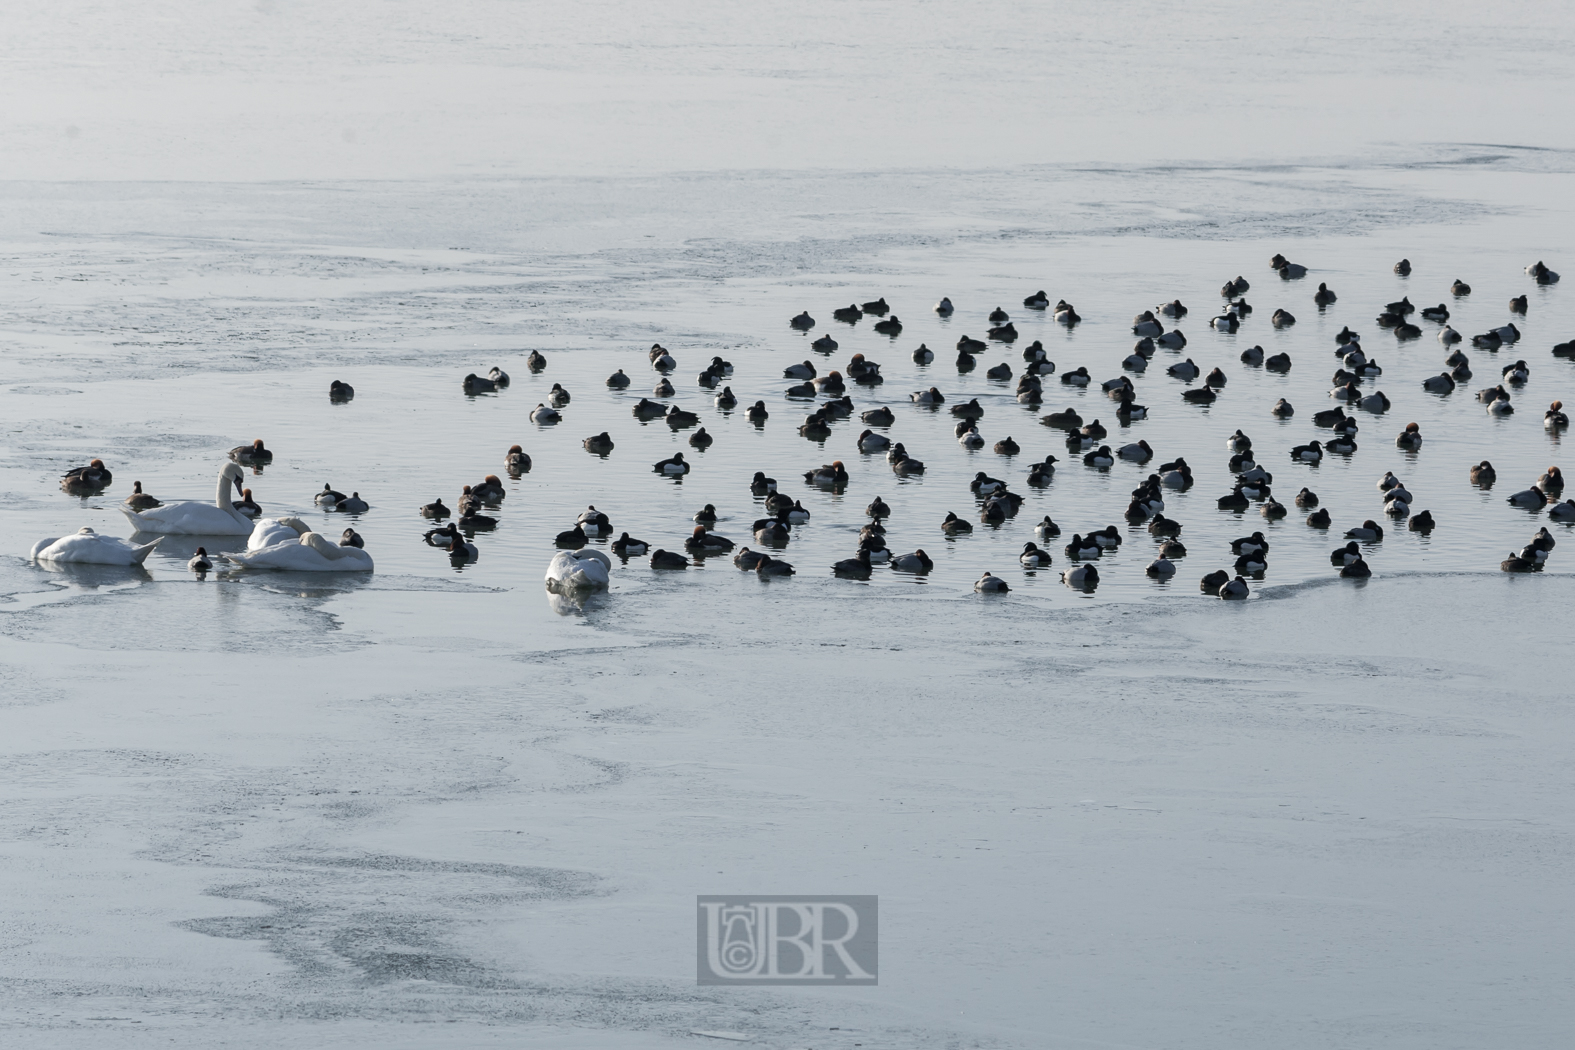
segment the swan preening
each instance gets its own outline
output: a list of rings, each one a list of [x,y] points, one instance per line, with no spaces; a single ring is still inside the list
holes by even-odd
[[[91,528],[85,526],[76,533],[62,537],[40,540],[31,548],[30,557],[36,561],[60,564],[90,564],[120,566],[140,566],[162,541],[162,536],[143,546],[121,538],[100,535]]]
[[[218,476],[215,500],[212,504],[196,501],[179,501],[139,511],[123,504],[119,508],[138,531],[143,533],[224,536],[250,535],[253,530],[253,520],[234,506],[232,492],[238,496],[244,473],[240,466],[232,462],[225,464]]]
[[[220,555],[227,561],[244,568],[302,571],[367,572],[373,570],[373,559],[363,548],[333,541],[315,532],[300,518],[282,517],[277,519],[265,518],[256,522],[249,538],[246,552]]]
[[[610,579],[611,559],[601,552],[589,548],[572,551],[561,551],[550,561],[545,577],[546,589],[555,593],[605,589]]]

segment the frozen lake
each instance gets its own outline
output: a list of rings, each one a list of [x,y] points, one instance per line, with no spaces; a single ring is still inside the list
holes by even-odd
[[[1504,500],[1565,458],[1542,410],[1575,394],[1575,364],[1549,351],[1575,336],[1569,285],[1536,286],[1522,270],[1537,258],[1570,273],[1575,155],[1543,97],[1567,95],[1571,22],[1565,9],[1329,8],[1248,24],[1233,7],[835,7],[790,19],[751,8],[693,6],[670,18],[617,4],[584,12],[476,4],[423,13],[367,4],[359,18],[264,2],[217,16],[177,7],[44,9],[19,17],[0,82],[29,106],[0,120],[10,171],[0,186],[0,682],[0,1026],[26,1046],[667,1047],[730,1033],[767,1047],[1554,1047],[1570,1030],[1570,722],[1563,680],[1575,535]],[[277,459],[245,480],[267,512],[361,532],[378,566],[370,577],[186,571],[196,539],[170,537],[141,570],[43,568],[25,560],[33,541],[86,526],[128,536],[118,505],[136,479],[161,499],[207,498],[227,449],[261,436]],[[695,987],[693,896],[753,892],[880,895],[881,985],[831,991]],[[765,582],[721,559],[671,575],[615,558],[611,590],[580,604],[549,600],[541,581],[556,536],[590,503],[635,536],[674,550],[710,502],[721,534],[750,545],[759,469],[812,512],[782,553],[799,575]],[[813,403],[783,397],[787,364],[843,369],[854,352],[881,363],[885,384],[848,390],[929,468],[909,480],[855,447],[857,415],[814,442],[796,432]],[[1388,413],[1359,413],[1358,451],[1307,467],[1286,453],[1316,436],[1346,325],[1382,366]],[[532,455],[465,567],[423,544],[418,506],[502,470],[513,443]],[[1474,376],[1446,397],[1420,387],[1445,366],[1434,323],[1405,343],[1373,321],[1398,298],[1446,306],[1466,337],[1514,321],[1521,343],[1467,353]],[[1165,498],[1189,551],[1169,585],[1144,576],[1156,541],[1121,518],[1133,486],[1176,455],[1192,464],[1197,484]],[[1130,376],[1151,417],[1123,428],[1097,383],[1121,375],[1134,313],[1180,297],[1188,345]],[[1216,509],[1233,481],[1224,440],[1242,428],[1282,499],[1314,488],[1334,527]],[[932,573],[835,580],[877,494],[891,504],[888,545],[933,555]],[[1092,470],[1038,417],[1069,407],[1155,449],[1154,463]],[[1232,562],[1228,541],[1260,529],[1270,537],[1269,569],[1244,605],[1200,596],[1198,577]],[[669,402],[698,413],[715,445],[630,413],[657,380],[644,351],[658,341],[678,359]],[[1061,585],[1066,538],[1114,523],[1125,538],[1091,595]],[[950,416],[907,403],[930,385],[985,407],[981,434],[1022,444],[1014,458],[959,447]],[[1057,366],[1037,407],[984,374],[1037,338]],[[1336,580],[1327,556],[1366,517],[1385,521],[1367,583]],[[1022,333],[959,374],[954,345],[999,306]],[[1392,470],[1440,523],[1429,535],[1384,518],[1377,479]],[[967,481],[983,470],[1027,497],[1015,518],[984,525]],[[1213,406],[1188,405],[1166,367],[1188,357],[1229,377]],[[716,354],[740,403],[766,402],[765,425],[717,409],[695,375]],[[896,338],[832,320],[831,310],[883,295],[905,325]],[[1235,335],[1209,330],[1222,283],[1242,273],[1255,312]],[[1547,523],[1559,542],[1544,573],[1511,578],[1497,565]],[[1473,396],[1519,357],[1530,365],[1511,416],[1491,416]],[[59,492],[58,475],[96,455],[116,472],[112,488],[84,500]],[[1049,570],[1022,570],[1016,556],[1045,514],[1064,529]],[[372,504],[348,521],[312,506],[324,482]],[[1084,315],[1073,330],[1019,304],[1040,288]],[[802,484],[801,473],[839,458],[852,477],[841,495]],[[496,395],[465,397],[458,380],[497,364],[514,380]],[[573,395],[554,427],[526,418],[555,382]],[[1292,355],[1288,374],[1243,364],[1252,345]],[[695,463],[681,483],[650,470],[679,449]],[[1023,483],[1046,452],[1062,459],[1049,487]],[[1280,251],[1311,271],[1283,282],[1266,265]],[[1002,598],[970,592],[986,569],[1011,582]],[[964,538],[940,533],[947,510],[976,523]],[[1491,491],[1466,478],[1481,458],[1499,470]],[[617,447],[594,457],[580,443],[605,429]],[[1394,437],[1413,420],[1425,444],[1406,453]],[[1095,381],[1084,391],[1056,379],[1082,365]],[[347,405],[326,398],[334,378],[356,386]]]

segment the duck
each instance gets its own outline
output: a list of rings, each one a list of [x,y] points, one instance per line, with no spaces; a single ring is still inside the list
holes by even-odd
[[[560,551],[551,560],[545,575],[545,586],[551,593],[566,593],[606,589],[610,581],[611,559],[600,551],[583,549],[572,551]]]
[[[998,381],[1011,381],[1013,374],[1010,365],[1004,362],[987,370],[986,377],[991,380]]]
[[[1320,529],[1328,529],[1332,523],[1332,519],[1327,509],[1320,509],[1316,510],[1306,518],[1306,524],[1310,527]]]
[[[1053,428],[1068,430],[1077,430],[1083,426],[1083,419],[1074,409],[1069,408],[1061,412],[1047,414],[1040,419],[1041,424]]]
[[[1444,372],[1423,381],[1423,389],[1433,393],[1447,394],[1453,392],[1457,385],[1454,379],[1448,372]]]
[[[1320,283],[1317,291],[1313,297],[1315,304],[1321,307],[1330,305],[1337,301],[1337,297],[1335,293],[1327,287],[1327,283]]]
[[[1372,575],[1370,568],[1363,558],[1359,557],[1353,561],[1341,567],[1339,574],[1341,578],[1365,579]]]
[[[1027,481],[1029,485],[1040,487],[1048,486],[1052,481],[1055,468],[1054,464],[1059,461],[1052,455],[1047,455],[1043,462],[1033,464],[1029,470]]]
[[[1457,278],[1453,282],[1450,290],[1452,295],[1459,297],[1462,296],[1467,296],[1471,294],[1471,286]]]
[[[800,314],[790,319],[789,325],[797,330],[806,331],[816,326],[816,320],[809,315],[806,310]]]
[[[1519,360],[1513,364],[1505,366],[1502,370],[1503,381],[1516,385],[1524,384],[1529,378],[1529,368],[1524,360]]]
[[[1195,379],[1200,373],[1200,368],[1189,358],[1168,367],[1166,375],[1189,382]]]
[[[955,535],[973,532],[972,524],[964,519],[958,518],[954,512],[948,512],[941,525],[942,531],[948,535]]]
[[[538,373],[546,368],[547,360],[543,354],[536,350],[532,350],[527,356],[526,361],[526,368],[533,373]]]
[[[992,340],[1006,342],[1013,342],[1019,337],[1014,325],[1009,322],[987,330],[987,337]],[[876,326],[878,330],[880,326]]]
[[[241,498],[232,503],[235,510],[249,518],[254,519],[260,517],[262,508],[254,501],[251,488],[243,488],[241,492]]]
[[[900,442],[894,445],[888,456],[893,472],[899,475],[916,475],[923,474],[925,470],[924,463],[909,456],[904,446]]]
[[[1043,311],[1049,307],[1049,301],[1046,293],[1043,289],[1027,297],[1023,301],[1024,308]]]
[[[562,415],[557,410],[540,402],[529,414],[530,421],[538,425],[550,425],[562,421]]]
[[[1163,334],[1164,328],[1151,311],[1145,311],[1135,317],[1132,327],[1132,334],[1139,337],[1154,337]]]
[[[947,297],[943,296],[937,303],[934,308],[934,312],[943,316],[948,316],[954,312],[954,307],[951,300]]]
[[[1097,449],[1088,453],[1083,457],[1083,461],[1086,466],[1102,469],[1108,468],[1114,464],[1116,458],[1108,445],[1102,445]]]
[[[619,390],[626,389],[631,383],[630,377],[625,374],[621,368],[614,372],[606,381],[606,386],[611,389]]]
[[[1414,451],[1420,448],[1423,442],[1419,424],[1413,422],[1407,424],[1406,428],[1399,434],[1396,440],[1397,447],[1410,451]]]
[[[1470,468],[1469,475],[1471,483],[1481,486],[1491,486],[1496,480],[1496,471],[1488,460],[1484,460]]]
[[[859,580],[868,580],[872,572],[872,564],[869,552],[861,549],[856,557],[837,561],[832,567],[834,576]]]
[[[466,375],[462,381],[462,387],[465,394],[472,395],[496,391],[498,385],[489,378],[478,377],[474,372]]]
[[[927,390],[914,392],[910,396],[910,400],[914,403],[926,405],[939,405],[945,403],[945,398],[936,387],[932,387]]]
[[[101,535],[90,527],[82,527],[74,534],[40,540],[32,546],[29,557],[33,561],[57,564],[91,564],[129,567],[143,565],[150,554],[163,540],[162,536],[147,544],[137,544],[121,538]]]
[[[143,492],[141,481],[134,481],[133,493],[123,502],[134,510],[144,510],[162,506],[161,502],[154,497]]]
[[[1062,373],[1060,379],[1063,384],[1081,387],[1087,387],[1092,381],[1091,376],[1085,366],[1079,366],[1077,369]]]
[[[1183,399],[1189,403],[1210,404],[1217,400],[1217,395],[1212,388],[1206,385],[1185,390],[1182,395]]]
[[[804,476],[807,483],[813,484],[839,487],[846,486],[849,480],[849,475],[841,461],[837,460],[832,463],[806,472]]]
[[[588,505],[587,509],[580,514],[575,523],[590,532],[600,535],[609,535],[613,527],[607,514],[598,510],[594,505]]]
[[[1294,408],[1285,398],[1280,398],[1271,409],[1271,414],[1278,418],[1291,418],[1294,414]]]
[[[740,547],[733,559],[733,564],[742,571],[754,572],[762,562],[769,560],[769,556],[763,552],[752,551],[748,546]]]
[[[1240,328],[1240,320],[1235,314],[1227,313],[1212,318],[1210,322],[1212,328],[1223,332],[1234,333]]]
[[[1057,322],[1070,327],[1079,323],[1082,319],[1071,305],[1062,300],[1058,303],[1054,313],[1054,318]]]
[[[1424,510],[1410,518],[1408,525],[1409,531],[1422,532],[1431,532],[1436,526],[1433,518],[1428,510]]]
[[[207,554],[205,547],[199,546],[194,555],[188,562],[187,567],[190,572],[205,573],[213,569],[213,564]]]
[[[758,424],[764,423],[769,417],[769,413],[763,401],[757,401],[754,405],[747,409],[745,414],[747,419],[752,422]]]
[[[1204,576],[1200,582],[1200,589],[1203,593],[1217,597],[1221,588],[1231,580],[1230,575],[1222,570],[1217,570]]]
[[[369,509],[369,504],[360,498],[358,492],[353,492],[349,497],[339,500],[329,508],[336,511],[350,513],[363,513]]]
[[[876,332],[894,338],[902,332],[903,324],[895,314],[888,318],[876,323],[873,327]]]
[[[1041,549],[1034,542],[1027,542],[1024,547],[1019,559],[1021,564],[1028,568],[1041,568],[1051,566],[1052,560],[1050,553]]]
[[[762,553],[755,561],[754,571],[758,577],[783,577],[795,575],[796,571],[793,565],[780,559],[776,559]]]
[[[1556,465],[1550,467],[1536,482],[1535,487],[1551,498],[1561,495],[1564,488],[1564,479],[1560,468]]]
[[[252,518],[234,506],[231,495],[240,493],[244,474],[238,463],[226,462],[218,475],[215,498],[211,504],[198,501],[177,501],[139,510],[123,503],[119,508],[137,531],[149,533],[224,536],[247,535],[253,532]],[[343,494],[333,493],[340,500]]]
[[[692,447],[704,450],[714,442],[714,438],[706,431],[704,427],[700,427],[696,432],[689,437],[688,444]]]
[[[1238,275],[1234,280],[1226,282],[1221,291],[1221,296],[1227,298],[1240,295],[1250,289],[1250,285],[1243,276]]]
[[[1079,534],[1074,534],[1072,540],[1065,546],[1064,550],[1067,556],[1075,560],[1090,560],[1100,558],[1105,548],[1101,545],[1091,536],[1086,538]]]
[[[683,460],[683,453],[677,452],[671,457],[655,463],[653,467],[654,471],[669,476],[683,476],[690,472],[691,465]]]
[[[783,372],[783,378],[806,380],[815,378],[818,374],[813,362],[806,360],[800,363],[788,366]]]
[[[422,517],[430,519],[438,519],[450,516],[451,512],[439,498],[419,509]]]
[[[507,492],[500,478],[496,475],[489,474],[485,476],[482,482],[471,487],[471,492],[476,498],[488,503],[496,503],[506,498]]]
[[[1559,281],[1560,275],[1546,267],[1543,262],[1539,261],[1525,268],[1525,272],[1532,277],[1538,284],[1553,284]]]
[[[703,556],[709,554],[730,552],[736,545],[734,541],[707,531],[703,525],[696,525],[692,533],[685,541],[685,549],[692,554]]]
[[[1412,267],[1408,259],[1401,259],[1393,268],[1393,272],[1402,276],[1408,276],[1411,272]]]
[[[1538,567],[1537,563],[1518,554],[1512,552],[1508,558],[1502,561],[1500,566],[1502,571],[1512,573],[1527,573],[1535,571]]]
[[[817,352],[829,355],[837,351],[840,345],[830,334],[826,335],[813,341],[810,347]]]
[[[1267,568],[1266,557],[1260,553],[1240,555],[1233,564],[1237,573],[1248,575],[1255,575],[1264,573]]]
[[[1223,600],[1246,600],[1249,596],[1250,592],[1247,582],[1240,574],[1220,586],[1217,593],[1219,598]]]
[[[1421,329],[1415,325],[1407,322],[1402,322],[1393,326],[1393,333],[1398,340],[1410,340],[1420,338],[1422,334]]]
[[[496,527],[498,518],[481,514],[473,507],[464,511],[455,523],[458,528],[468,533],[476,531],[487,531]]]
[[[1271,324],[1277,328],[1281,328],[1293,326],[1296,322],[1296,318],[1286,310],[1277,308],[1271,318]]]
[[[643,397],[632,407],[632,414],[642,420],[649,420],[666,416],[669,406]]]
[[[1256,367],[1262,365],[1265,359],[1265,352],[1262,347],[1257,344],[1241,352],[1240,361],[1245,364]]]
[[[926,365],[932,363],[934,359],[934,353],[926,345],[922,344],[911,354],[913,362],[922,365]]]
[[[967,402],[952,406],[951,413],[954,417],[970,420],[977,420],[982,418],[984,414],[984,409],[979,403],[977,397]]]
[[[1464,338],[1462,334],[1447,324],[1439,331],[1437,338],[1441,344],[1448,346],[1462,342]]]
[[[791,535],[791,526],[783,518],[760,519],[755,523],[754,534],[756,541],[764,545],[778,547],[784,546],[789,542]]]
[[[61,477],[60,487],[63,491],[73,494],[94,494],[109,486],[112,482],[113,476],[102,460],[94,458],[86,466],[73,468]]]
[[[1121,459],[1131,462],[1145,463],[1154,457],[1154,452],[1145,439],[1122,446],[1118,453]]]
[[[1217,503],[1218,509],[1231,510],[1244,510],[1248,507],[1250,502],[1249,497],[1245,494],[1242,486],[1238,484],[1231,493],[1218,499]]]
[[[983,447],[985,440],[979,433],[976,425],[968,425],[965,430],[959,427],[962,431],[958,438],[958,442],[965,448],[972,450]]]
[[[1188,342],[1184,333],[1177,329],[1173,329],[1152,340],[1153,346],[1171,350],[1182,350]],[[1139,343],[1134,352],[1142,353],[1143,343]]]
[[[331,382],[329,391],[331,402],[343,403],[352,400],[355,395],[354,387],[349,384],[336,379]]]
[[[810,520],[811,514],[807,509],[803,507],[801,501],[795,500],[792,505],[786,512],[786,517],[789,523],[794,524],[802,524]]]
[[[1346,539],[1368,542],[1382,541],[1384,533],[1382,527],[1370,519],[1365,521],[1361,525],[1346,531],[1345,535]]]
[[[1285,506],[1271,497],[1260,506],[1260,515],[1269,520],[1278,520],[1288,516],[1289,512]]]
[[[1388,411],[1392,403],[1382,391],[1376,391],[1357,400],[1357,407],[1365,411],[1380,414]]]
[[[1159,469],[1162,487],[1180,490],[1189,489],[1193,483],[1193,478],[1189,467],[1183,459],[1179,459],[1173,464],[1164,465]]]
[[[651,553],[650,562],[651,568],[655,570],[683,570],[689,567],[689,561],[684,555],[674,552],[670,552],[662,549],[658,549]]]
[[[576,524],[572,529],[561,532],[555,537],[555,545],[560,548],[567,549],[579,549],[585,546],[588,541],[588,535],[582,525]]]
[[[1092,592],[1097,586],[1100,579],[1097,567],[1091,564],[1079,564],[1062,572],[1062,582],[1070,588]]]
[[[672,397],[675,393],[675,388],[669,379],[664,376],[657,381],[653,388],[652,393],[658,397]]]
[[[1315,440],[1307,444],[1297,446],[1292,449],[1290,454],[1292,459],[1301,462],[1316,463],[1320,462],[1324,454],[1322,442]]]
[[[674,429],[684,428],[696,425],[699,421],[698,414],[681,409],[676,405],[671,405],[664,418],[665,422]]]
[[[273,462],[273,452],[265,447],[262,439],[255,439],[251,444],[238,446],[229,450],[228,457],[235,462],[248,465],[267,464]]]

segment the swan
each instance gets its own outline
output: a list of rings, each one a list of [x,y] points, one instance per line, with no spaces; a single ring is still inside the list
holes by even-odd
[[[31,548],[30,559],[42,562],[134,566],[141,566],[148,556],[162,541],[162,537],[146,545],[139,545],[117,537],[102,536],[89,527],[83,527],[77,533],[62,537],[40,540]]]
[[[298,571],[373,571],[373,559],[362,548],[340,545],[311,530],[309,526],[298,518],[287,517],[279,519],[262,519],[257,522],[244,553],[220,555],[226,560],[241,567]]]
[[[544,578],[547,590],[557,593],[563,593],[579,590],[604,590],[609,584],[611,562],[607,555],[595,550],[582,549],[574,551],[560,551],[550,562]]]
[[[231,488],[239,492],[244,473],[239,465],[227,462],[218,475],[215,500],[212,504],[195,501],[179,501],[142,511],[136,511],[122,504],[120,509],[138,531],[157,534],[225,535],[247,535],[253,531],[253,522],[248,516],[235,508],[231,500]]]

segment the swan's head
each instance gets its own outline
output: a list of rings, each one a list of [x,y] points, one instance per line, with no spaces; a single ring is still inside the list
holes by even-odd
[[[241,491],[241,482],[244,477],[244,472],[240,465],[233,463],[227,463],[221,471],[220,479],[226,479],[233,483],[237,491]],[[325,484],[325,492],[327,487]]]

